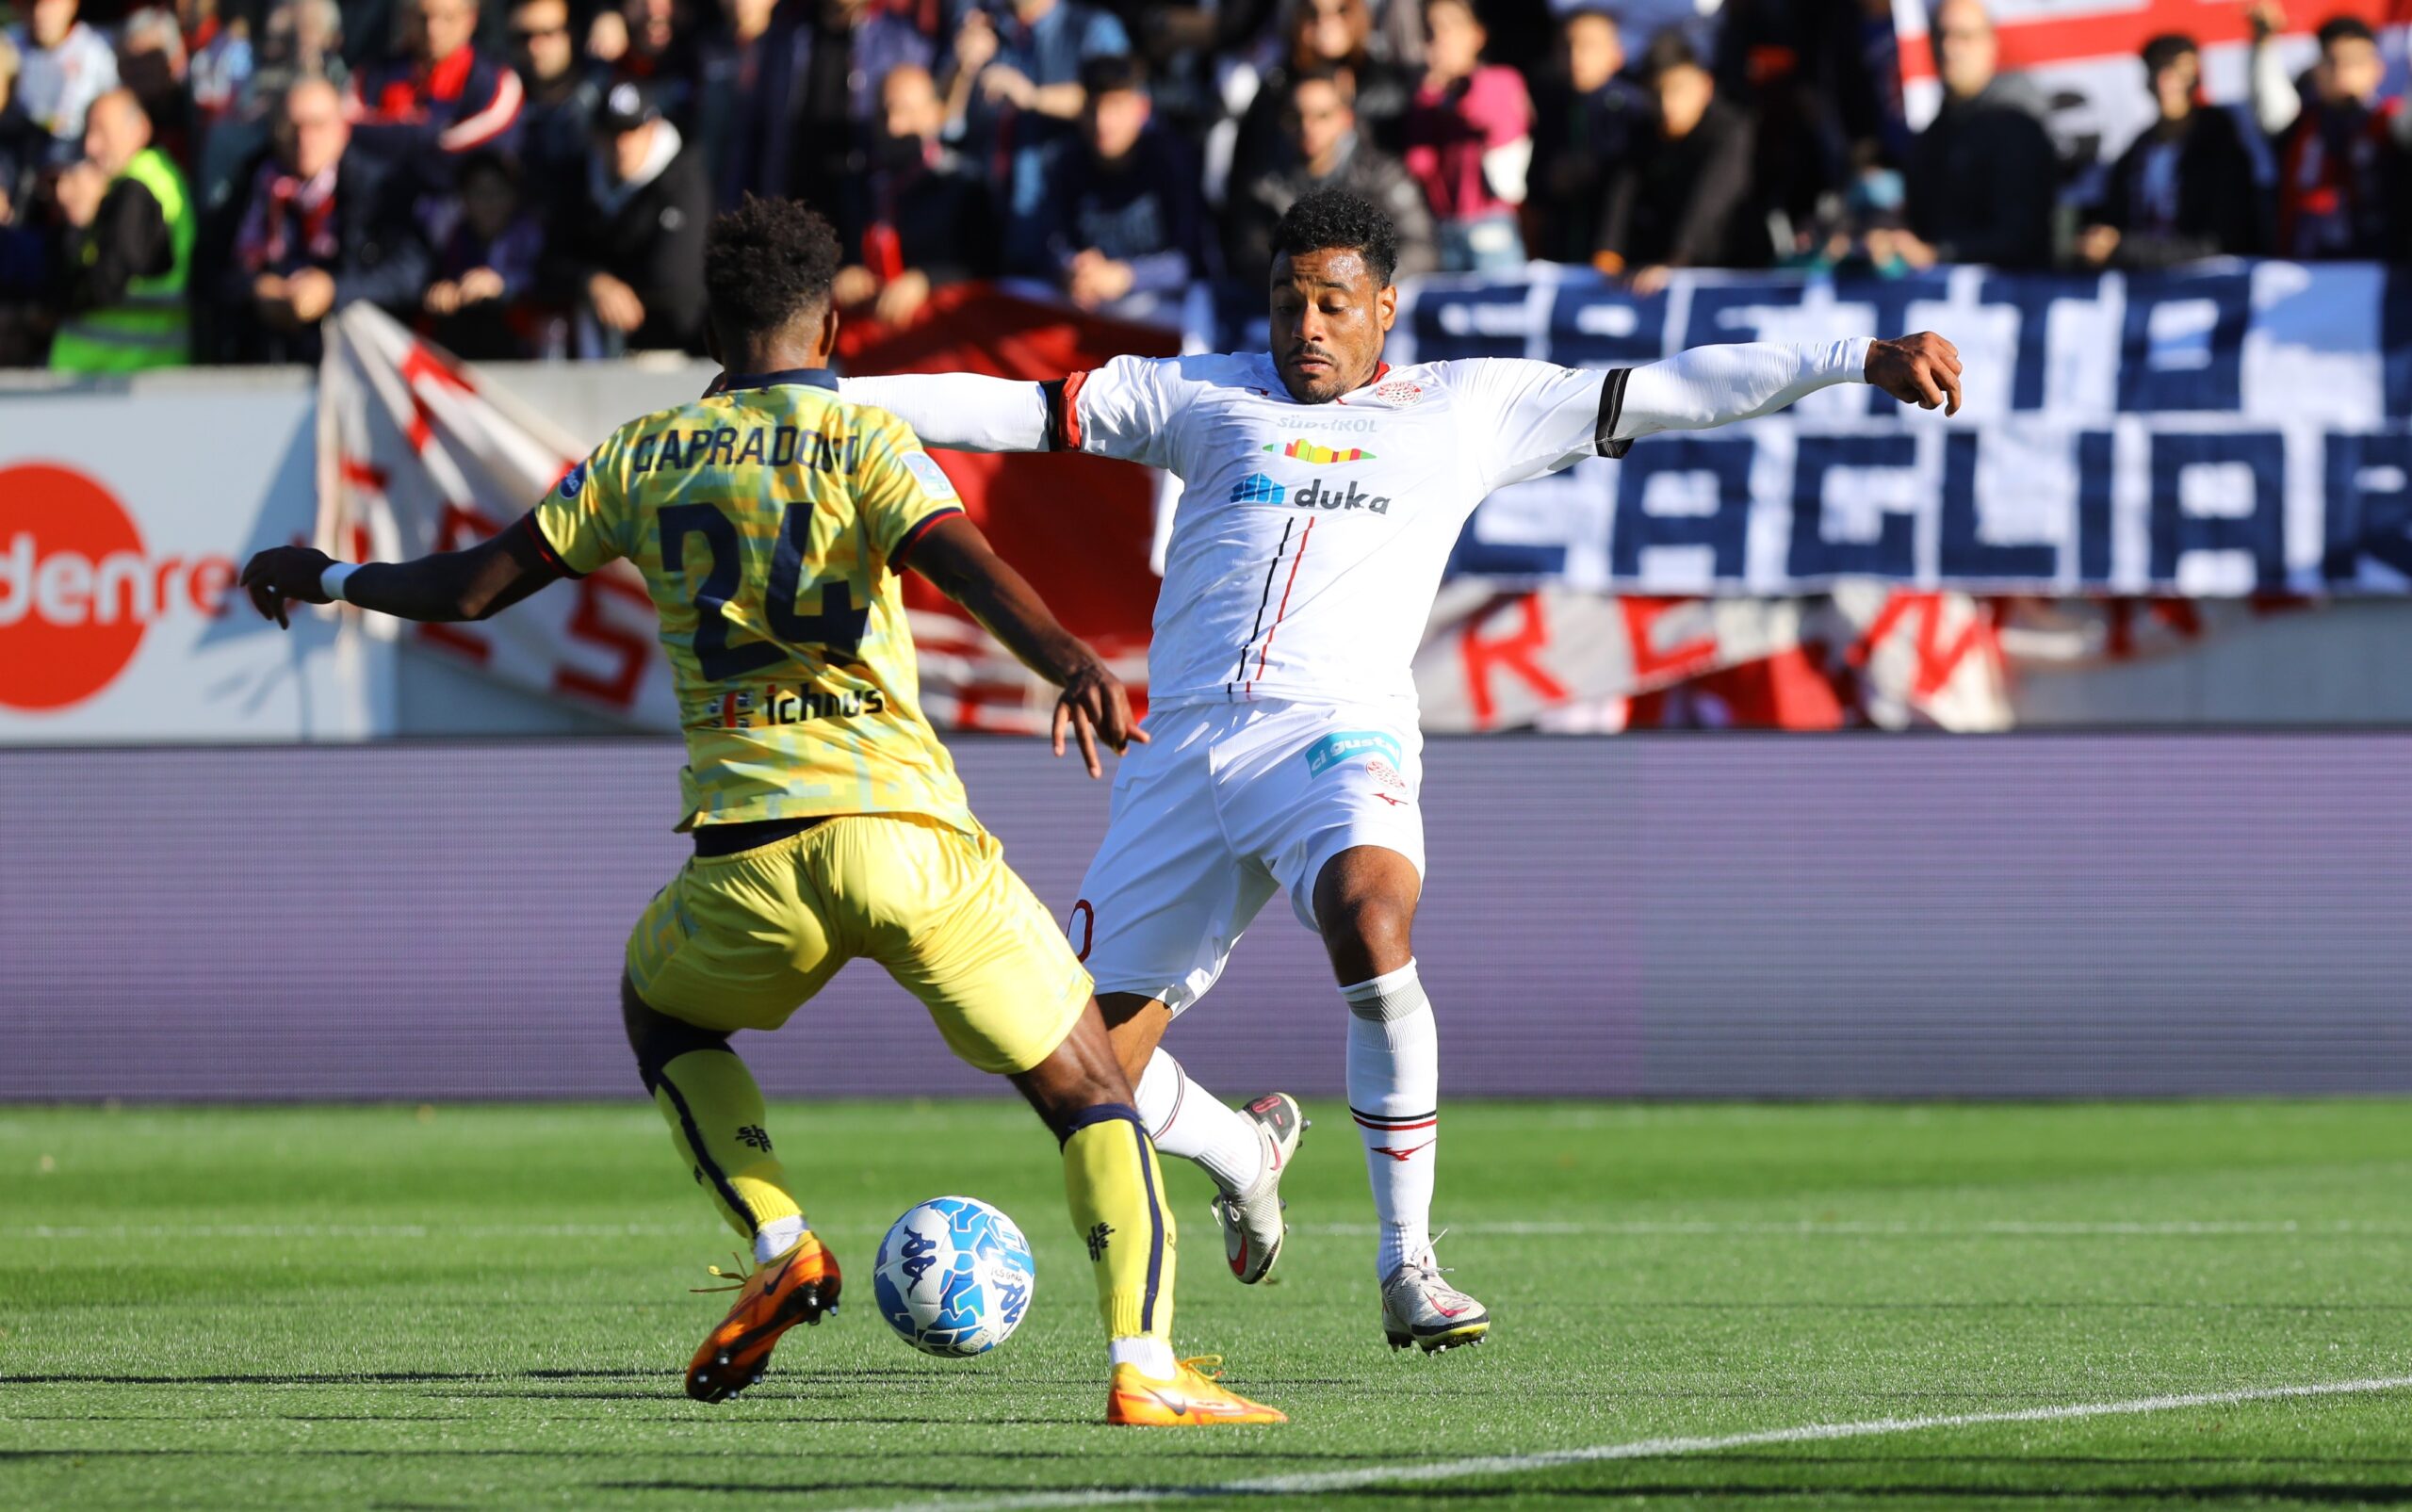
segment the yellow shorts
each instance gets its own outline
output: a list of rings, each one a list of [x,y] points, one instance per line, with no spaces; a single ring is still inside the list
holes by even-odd
[[[1091,997],[1092,984],[1051,916],[1003,862],[1001,842],[914,815],[857,815],[831,819],[787,839],[726,856],[693,858],[653,900],[633,930],[626,953],[627,969],[641,1000],[660,1013],[709,1030],[776,1029],[855,957],[874,960],[926,1005],[951,1049],[981,1071],[1008,1074],[1031,1069],[1045,1060],[1068,1033]]]

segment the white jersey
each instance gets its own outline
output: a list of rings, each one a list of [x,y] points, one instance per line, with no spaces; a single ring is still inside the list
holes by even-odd
[[[1448,559],[1470,513],[1491,491],[1560,469],[1589,455],[1622,456],[1636,438],[1660,431],[1702,429],[1769,413],[1831,383],[1864,380],[1870,343],[1862,338],[1808,346],[1749,344],[1699,348],[1637,368],[1588,372],[1526,359],[1471,359],[1379,369],[1373,382],[1325,405],[1292,399],[1269,353],[1201,355],[1158,360],[1125,357],[1048,385],[966,375],[904,375],[845,380],[844,397],[896,412],[931,446],[986,451],[1075,449],[1166,469],[1182,480],[1149,653],[1149,703],[1160,707],[1274,700],[1326,706],[1415,707],[1410,667]]]
[[[1124,357],[1066,381],[1060,442],[1083,451],[1167,469],[1182,480],[1155,617],[1149,661],[1149,704],[1159,707],[1278,699],[1300,703],[1414,706],[1410,666],[1448,560],[1470,513],[1490,492],[1600,453],[1623,377],[1525,360],[1475,359],[1383,369],[1372,383],[1325,405],[1292,399],[1269,354],[1227,354],[1156,360]]]

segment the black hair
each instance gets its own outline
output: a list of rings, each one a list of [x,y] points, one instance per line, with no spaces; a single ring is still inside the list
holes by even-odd
[[[2367,23],[2354,15],[2339,15],[2332,18],[2319,27],[2316,34],[2320,45],[2324,51],[2344,41],[2355,41],[2376,44],[2376,36]]]
[[[1622,36],[1625,24],[1616,10],[1594,0],[1586,1],[1558,11],[1556,18],[1561,34],[1569,29],[1574,22],[1589,18],[1596,18],[1606,22]]]
[[[2148,78],[2156,76],[2175,63],[2179,57],[2199,54],[2199,45],[2194,38],[2187,34],[2172,32],[2155,36],[2144,44],[2141,55]]]
[[[1355,71],[1319,62],[1314,65],[1291,71],[1282,89],[1284,97],[1294,99],[1297,88],[1310,83],[1328,83],[1340,94],[1345,105],[1353,108],[1356,95]]]
[[[523,171],[518,159],[509,153],[492,149],[479,149],[463,157],[456,171],[456,182],[464,187],[472,177],[489,173],[499,177],[512,191],[518,193],[523,186]]]
[[[1660,33],[1645,51],[1640,72],[1643,77],[1654,84],[1677,69],[1704,67],[1699,53],[1680,30],[1670,28]]]
[[[1137,57],[1129,55],[1112,54],[1090,57],[1082,63],[1079,70],[1079,81],[1087,97],[1092,100],[1104,93],[1125,90],[1144,91],[1146,85],[1145,67]]]
[[[740,207],[715,217],[708,228],[703,270],[710,317],[724,338],[773,333],[825,306],[841,257],[839,239],[825,219],[799,201],[748,195]]]
[[[1377,287],[1390,285],[1397,265],[1399,252],[1397,229],[1389,216],[1365,197],[1342,187],[1317,189],[1300,198],[1282,215],[1272,235],[1275,254],[1295,256],[1326,250],[1344,249],[1360,252]]]

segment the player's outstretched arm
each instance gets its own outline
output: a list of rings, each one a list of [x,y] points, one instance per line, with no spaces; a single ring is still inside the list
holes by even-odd
[[[481,621],[527,597],[565,575],[560,566],[546,560],[524,521],[474,546],[399,563],[343,564],[306,545],[275,547],[257,553],[246,565],[238,580],[263,616],[289,627],[288,603],[326,604],[340,598],[359,607],[418,622]]]
[[[1739,344],[1699,347],[1628,372],[1614,427],[1613,440],[1628,440],[1662,431],[1707,429],[1779,411],[1817,390],[1840,382],[1866,382],[1906,402],[1956,415],[1961,401],[1961,365],[1955,347],[1937,334],[1923,333],[1897,340],[1856,339],[1811,345]]]
[[[1063,386],[969,374],[932,374],[842,379],[839,393],[846,400],[878,406],[903,418],[925,446],[977,452],[1016,452],[1050,450],[1055,429],[1051,422],[1051,388],[1059,395]]]
[[[1149,739],[1133,716],[1127,690],[1091,648],[1061,626],[1030,583],[997,555],[980,529],[958,514],[930,528],[914,545],[908,564],[968,610],[1032,670],[1061,689],[1051,732],[1055,755],[1065,753],[1067,730],[1075,736],[1089,774],[1102,776],[1098,740],[1119,754],[1133,740],[1146,744]]]

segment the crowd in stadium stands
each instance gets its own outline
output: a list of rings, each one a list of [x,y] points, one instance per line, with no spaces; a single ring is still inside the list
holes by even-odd
[[[313,361],[329,311],[368,300],[470,358],[590,356],[700,346],[704,224],[749,193],[802,196],[832,216],[851,254],[836,291],[849,314],[908,324],[938,287],[995,276],[1044,281],[1087,310],[1167,322],[1202,281],[1260,277],[1280,212],[1315,186],[1346,184],[1392,209],[1403,231],[1404,271],[1508,269],[1531,257],[1595,267],[1646,293],[1685,266],[1834,268],[1888,277],[1955,260],[2017,268],[2151,267],[2222,253],[2371,259],[2403,252],[2412,116],[2389,94],[2371,32],[2348,17],[2322,25],[2317,65],[2296,77],[2257,42],[2248,100],[2206,101],[2195,43],[2164,35],[2140,59],[2158,121],[2111,163],[2079,162],[2047,132],[2039,90],[1996,67],[1996,35],[1982,0],[1941,0],[1930,16],[1943,106],[1921,131],[1903,116],[1891,0],[180,0],[104,18],[69,0],[24,0],[0,41],[0,364],[101,372],[197,362]],[[2255,0],[2257,36],[2288,24],[2277,0]]]

